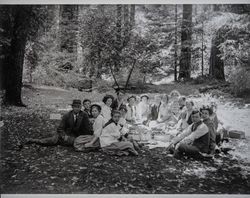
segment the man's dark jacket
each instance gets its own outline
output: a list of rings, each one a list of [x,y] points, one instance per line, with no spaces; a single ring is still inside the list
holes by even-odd
[[[91,135],[93,134],[93,130],[87,113],[83,111],[80,111],[78,115],[77,121],[75,124],[73,112],[72,110],[64,115],[58,128],[57,131],[60,135],[65,135],[65,134],[72,137],[77,137],[81,135]]]

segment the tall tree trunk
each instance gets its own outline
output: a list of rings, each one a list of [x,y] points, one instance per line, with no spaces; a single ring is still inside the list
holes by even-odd
[[[132,4],[130,6],[130,23],[131,29],[134,27],[135,23],[135,6],[136,5]]]
[[[129,10],[128,5],[123,5],[123,20],[124,18],[123,22],[124,20],[123,31],[123,46],[126,46],[128,44],[130,37],[130,27],[129,14]]]
[[[180,62],[179,79],[184,78],[182,79],[186,80],[190,79],[191,71],[191,56],[192,36],[192,5],[183,5],[183,14],[181,32],[181,55]]]
[[[0,6],[0,18],[1,24],[0,22],[0,27],[2,30],[0,33],[1,40],[5,41],[6,42],[1,42],[0,49],[0,55],[1,53],[0,60],[0,90],[5,89],[6,85],[7,76],[6,75],[8,67],[8,60],[10,59],[9,57],[11,54],[10,45],[7,41],[11,40],[12,31],[11,22],[11,10],[10,6],[4,5],[6,6]]]
[[[202,20],[202,48],[201,46],[202,54],[201,61],[202,73],[202,77],[204,74],[204,23]]]
[[[77,42],[78,22],[78,6],[76,5],[61,5],[60,8],[60,38],[61,36],[60,49],[61,51],[65,50],[69,53],[74,53],[76,58],[77,58]]]
[[[21,95],[22,84],[23,64],[24,60],[25,48],[26,40],[15,37],[12,41],[11,44],[11,54],[8,67],[7,73],[8,79],[6,83],[5,104],[21,106],[24,106],[22,102]]]
[[[177,81],[177,57],[178,59],[177,54],[177,39],[178,39],[177,35],[178,37],[177,32],[178,34],[177,29],[177,3],[175,6],[175,42],[174,40],[175,45],[174,60],[174,80]]]
[[[117,72],[119,71],[121,62],[120,58],[120,54],[122,42],[121,38],[122,30],[122,5],[117,5],[116,14],[117,14],[116,29],[116,43],[115,48],[116,52],[114,58],[114,67],[115,65],[114,71]]]
[[[210,56],[210,60],[209,75],[214,78],[218,80],[222,80],[223,81],[225,80],[224,67],[224,62],[219,56],[221,53],[219,47],[219,46],[223,41],[224,43],[223,27],[217,31],[216,35],[212,40],[211,52]]]
[[[214,12],[219,11],[220,11],[220,9],[221,5],[219,4],[214,4],[213,7],[213,11],[216,11]]]
[[[11,37],[10,50],[10,55],[6,57],[5,63],[6,73],[5,91],[4,103],[8,105],[25,106],[22,101],[21,96],[22,85],[23,65],[24,61],[25,49],[28,33],[27,32],[27,24],[29,24],[30,14],[32,10],[32,6],[26,6],[25,8],[21,8],[17,6],[12,8],[11,10],[13,18],[13,29]]]
[[[132,67],[130,71],[126,81],[125,88],[124,89],[126,90],[129,83],[129,81],[133,72],[133,71],[135,67],[136,61],[136,59],[134,59],[132,65]]]

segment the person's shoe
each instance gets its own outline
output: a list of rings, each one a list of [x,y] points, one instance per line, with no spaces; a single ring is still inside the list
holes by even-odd
[[[175,149],[172,147],[168,150],[170,154],[174,154]]]
[[[231,148],[221,148],[221,152],[225,153],[223,154],[228,154],[229,151],[234,150]]]
[[[39,143],[39,140],[31,138],[27,138],[24,144],[28,144]]]
[[[139,155],[137,151],[132,149],[127,150],[130,151],[128,152],[135,156],[138,156]]]
[[[173,157],[176,159],[181,159],[181,154],[180,156],[179,152],[174,152]]]

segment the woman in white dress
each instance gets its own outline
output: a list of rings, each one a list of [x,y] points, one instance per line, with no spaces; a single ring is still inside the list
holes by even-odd
[[[114,98],[112,95],[106,95],[105,97],[104,95],[103,102],[104,103],[102,107],[101,114],[103,117],[105,121],[106,124],[111,118],[111,114],[112,110],[111,106],[113,102]]]
[[[171,120],[172,116],[172,115],[169,104],[169,98],[167,94],[163,96],[160,107],[159,108],[159,112],[157,120],[158,123],[166,123]]]
[[[120,126],[119,122],[121,115],[120,111],[114,110],[112,113],[112,117],[108,123],[106,123],[103,129],[102,133],[100,137],[100,144],[103,151],[109,154],[122,155],[127,155],[131,154],[134,155],[138,155],[138,153],[135,149],[134,145],[130,142],[125,140],[122,134],[124,134],[124,128]]]
[[[193,112],[194,102],[191,100],[187,100],[185,104],[185,108],[183,110],[180,115],[180,120],[178,122],[178,131],[182,132],[184,130],[190,125],[193,123],[191,118],[192,110]]]
[[[80,136],[76,138],[74,142],[74,146],[77,151],[82,151],[87,149],[85,148],[98,148],[100,147],[99,138],[102,132],[102,130],[105,124],[105,121],[102,115],[100,114],[101,110],[101,106],[97,104],[93,104],[90,109],[91,114],[95,120],[93,125],[93,129],[94,133],[92,136]]]
[[[179,101],[179,97],[181,96],[179,92],[176,90],[174,90],[170,92],[169,97],[170,108],[172,113],[173,113],[176,119],[176,121],[177,121],[181,111],[180,110],[179,102],[177,101]]]
[[[150,112],[150,106],[148,102],[149,98],[149,96],[145,94],[144,93],[141,97],[141,102],[138,104],[137,109],[137,119],[139,123],[142,123],[147,122]]]

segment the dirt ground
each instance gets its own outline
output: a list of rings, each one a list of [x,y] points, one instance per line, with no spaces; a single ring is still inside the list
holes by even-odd
[[[101,100],[102,96],[98,93],[89,93],[74,91],[66,91],[51,89],[35,89],[25,88],[23,91],[23,102],[29,106],[27,108],[13,107],[2,108],[2,116],[4,121],[4,125],[1,129],[1,193],[117,193],[165,193],[209,193],[250,194],[250,186],[249,163],[233,158],[230,154],[217,156],[214,160],[208,161],[199,161],[187,159],[179,160],[175,159],[166,153],[164,148],[158,148],[150,150],[144,146],[137,157],[128,156],[124,157],[109,156],[101,152],[92,152],[88,153],[76,152],[72,148],[59,146],[45,147],[34,145],[28,145],[19,151],[17,144],[17,137],[21,139],[29,137],[36,138],[45,137],[52,134],[57,128],[59,121],[49,119],[50,113],[64,113],[59,108],[64,108],[72,102],[73,97],[82,99],[86,97],[94,101]],[[182,94],[192,94],[198,87],[192,88],[183,86],[179,89]],[[171,88],[161,88],[161,91],[166,90]],[[232,140],[233,145],[237,143]]]

